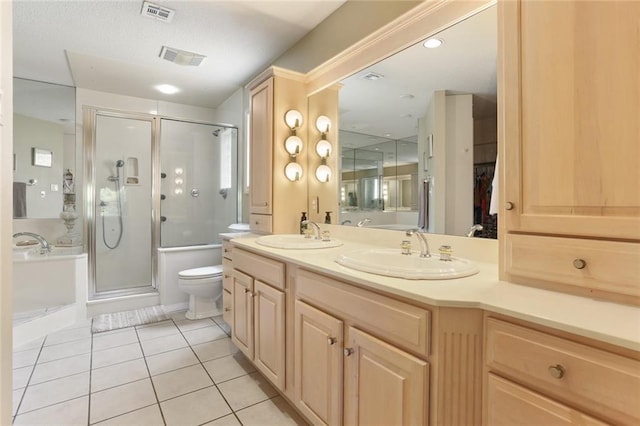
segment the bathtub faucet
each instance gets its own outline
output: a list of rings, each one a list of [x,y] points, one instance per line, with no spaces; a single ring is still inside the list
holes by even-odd
[[[372,222],[372,219],[370,218],[366,218],[361,220],[357,223],[357,227],[362,227],[366,225],[368,223]]]
[[[15,238],[23,236],[27,236],[31,237],[35,239],[40,243],[41,247],[41,253],[47,253],[51,251],[51,248],[49,244],[45,238],[38,234],[30,232],[18,232],[13,235],[13,238]]]

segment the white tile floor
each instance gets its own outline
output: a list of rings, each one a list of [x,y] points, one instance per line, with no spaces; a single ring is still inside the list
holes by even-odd
[[[168,321],[94,334],[90,333],[90,322],[51,334],[42,339],[14,349],[13,392],[15,425],[183,425],[306,425],[304,421],[235,348],[228,337],[229,327],[219,318],[191,321],[184,318],[184,313],[176,313]]]

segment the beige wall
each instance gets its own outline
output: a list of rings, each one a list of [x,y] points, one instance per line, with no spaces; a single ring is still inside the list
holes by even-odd
[[[274,62],[276,66],[304,73],[308,72],[337,55],[348,47],[359,41],[417,5],[422,1],[398,0],[349,0]]]

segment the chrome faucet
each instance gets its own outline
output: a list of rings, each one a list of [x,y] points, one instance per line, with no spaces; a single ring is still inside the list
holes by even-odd
[[[316,235],[315,239],[319,240],[323,239],[321,237],[321,230],[318,224],[317,223],[310,220],[306,220],[301,222],[302,225],[312,225],[315,229]],[[310,238],[309,234],[307,234],[306,238]]]
[[[31,237],[35,239],[40,243],[41,247],[41,253],[47,253],[51,251],[50,245],[49,244],[45,238],[38,234],[30,232],[20,232],[13,234],[13,238],[21,237],[22,236],[27,236]]]
[[[368,223],[372,222],[372,219],[368,218],[364,218],[366,219],[361,220],[357,223],[357,227],[362,227]]]
[[[474,237],[476,232],[477,231],[481,231],[483,230],[483,226],[480,224],[474,224],[466,235],[468,237]]]
[[[424,233],[420,232],[420,230],[416,229],[406,230],[406,236],[410,237],[411,236],[416,235],[420,241],[421,247],[420,258],[430,258],[431,256],[428,245],[427,239]]]

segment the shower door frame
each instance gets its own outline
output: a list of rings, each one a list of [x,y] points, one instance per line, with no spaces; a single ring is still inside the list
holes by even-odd
[[[128,112],[88,106],[83,106],[83,148],[84,162],[83,179],[85,183],[84,188],[84,239],[85,249],[88,253],[88,279],[89,283],[88,300],[100,300],[124,296],[143,294],[157,294],[157,271],[158,267],[157,250],[159,246],[160,222],[158,213],[160,209],[160,153],[159,128],[160,120],[158,116],[149,114]],[[151,285],[126,289],[122,289],[102,291],[97,291],[96,268],[96,236],[95,197],[96,193],[95,174],[96,126],[98,116],[102,116],[147,121],[151,124],[151,207]]]

